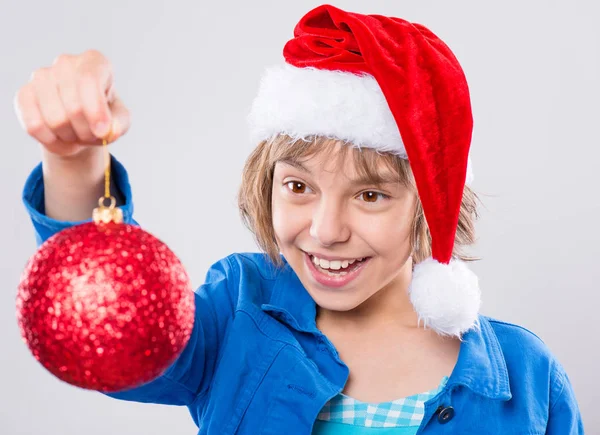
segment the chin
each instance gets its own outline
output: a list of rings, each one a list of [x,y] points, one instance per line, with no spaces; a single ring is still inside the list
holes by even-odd
[[[318,307],[329,311],[342,312],[348,312],[353,310],[362,304],[365,300],[356,300],[353,298],[348,298],[345,294],[337,297],[333,296],[329,297],[325,296],[317,297],[311,293],[311,295],[315,301]]]
[[[346,312],[351,311],[358,307],[373,295],[368,294],[363,294],[355,287],[351,287],[343,289],[324,287],[305,280],[305,277],[300,276],[300,280],[307,291],[313,299],[318,307],[326,310],[340,312]]]

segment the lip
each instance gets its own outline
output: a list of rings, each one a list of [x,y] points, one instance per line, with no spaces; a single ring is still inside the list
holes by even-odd
[[[334,288],[344,287],[352,281],[356,279],[369,263],[371,258],[368,258],[354,270],[343,276],[332,276],[326,275],[317,270],[316,267],[311,259],[309,254],[305,252],[304,254],[306,266],[310,271],[315,281],[324,286]]]

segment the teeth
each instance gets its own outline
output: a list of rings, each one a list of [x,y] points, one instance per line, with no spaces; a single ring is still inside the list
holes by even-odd
[[[323,269],[336,270],[345,269],[354,263],[358,261],[362,261],[364,259],[362,258],[350,260],[333,260],[329,261],[329,260],[322,259],[312,256],[312,260],[315,265]],[[345,274],[348,272],[339,272],[335,275]]]
[[[329,271],[325,271],[325,273],[329,276],[335,277],[347,275],[348,272],[341,271],[341,272],[334,273]]]
[[[330,269],[336,270],[338,270],[342,267],[342,263],[341,261],[333,260],[335,261],[330,261],[330,265],[329,263]]]

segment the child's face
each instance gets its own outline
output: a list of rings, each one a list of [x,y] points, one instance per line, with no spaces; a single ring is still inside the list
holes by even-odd
[[[320,307],[336,311],[347,311],[356,307],[384,288],[399,284],[405,286],[412,267],[410,238],[416,203],[416,196],[413,190],[396,181],[391,181],[378,186],[368,181],[360,181],[351,154],[347,152],[343,162],[333,154],[321,155],[295,162],[276,162],[274,173],[272,203],[273,225],[280,250],[307,290]],[[381,173],[397,181],[398,177],[382,163]]]

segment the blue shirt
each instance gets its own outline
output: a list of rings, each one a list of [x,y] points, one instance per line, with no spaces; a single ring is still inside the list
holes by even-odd
[[[218,261],[208,271],[204,284],[195,291],[196,319],[191,338],[181,355],[160,377],[138,388],[108,395],[125,400],[187,406],[201,434],[227,435],[240,434],[309,435],[320,411],[327,402],[341,392],[348,378],[349,370],[330,341],[315,325],[316,305],[288,264],[278,269],[264,253],[236,253]],[[569,379],[563,368],[541,339],[525,328],[480,315],[480,330],[472,330],[464,335],[456,365],[442,391],[425,403],[424,416],[417,434],[535,434],[568,435],[584,433],[579,410]],[[31,217],[38,244],[60,230],[78,223],[57,221],[44,215],[44,196],[42,170],[40,163],[28,177],[23,190],[23,201]],[[112,156],[113,178],[124,199],[123,209],[125,221],[134,225],[131,190],[126,169]]]

